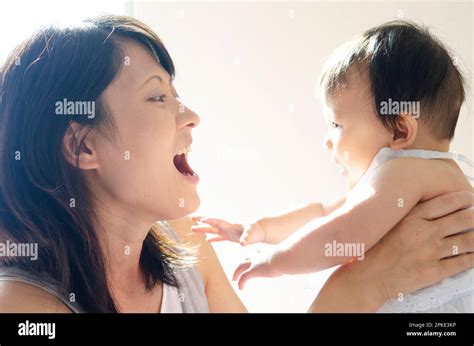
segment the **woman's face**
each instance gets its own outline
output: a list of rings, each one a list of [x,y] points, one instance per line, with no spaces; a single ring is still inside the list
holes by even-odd
[[[115,140],[110,142],[96,137],[100,143],[96,143],[99,165],[96,174],[100,187],[99,196],[105,196],[108,203],[114,203],[126,208],[130,212],[135,212],[149,216],[156,220],[170,220],[182,217],[196,210],[199,206],[200,201],[196,188],[199,179],[188,166],[185,152],[189,149],[192,142],[192,129],[199,124],[199,117],[178,101],[176,91],[170,80],[170,76],[157,62],[153,55],[139,44],[132,41],[126,41],[123,45],[124,63],[120,72],[104,92],[103,98],[115,123]]]

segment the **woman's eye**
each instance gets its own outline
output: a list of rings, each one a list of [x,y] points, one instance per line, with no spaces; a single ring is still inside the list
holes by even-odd
[[[157,102],[165,102],[166,96],[164,93],[163,95],[162,95],[155,97],[151,98],[150,100]]]
[[[334,128],[338,128],[343,127],[341,125],[334,122],[331,122],[331,127]]]

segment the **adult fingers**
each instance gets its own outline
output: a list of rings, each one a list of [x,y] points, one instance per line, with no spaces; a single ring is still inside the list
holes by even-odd
[[[474,252],[474,231],[469,231],[464,233],[448,237],[442,240],[443,242],[442,249],[440,255],[443,258],[445,258],[471,252]]]
[[[441,195],[419,204],[413,208],[410,214],[427,220],[433,220],[460,210],[474,206],[474,193],[471,191],[460,191],[456,192],[453,192]]]
[[[474,211],[473,207],[468,209],[464,209],[451,214],[437,220],[433,221],[436,225],[437,229],[439,229],[442,236],[445,237],[451,235],[474,228]]]
[[[474,268],[474,253],[468,253],[460,255],[444,259],[440,261],[441,277],[436,281],[440,281],[446,278],[454,275],[469,269]]]

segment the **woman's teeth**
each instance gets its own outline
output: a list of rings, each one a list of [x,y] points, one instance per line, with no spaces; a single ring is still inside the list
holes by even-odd
[[[186,154],[192,151],[190,146],[187,147],[183,148],[182,148],[178,150],[175,154],[175,156],[177,155]]]

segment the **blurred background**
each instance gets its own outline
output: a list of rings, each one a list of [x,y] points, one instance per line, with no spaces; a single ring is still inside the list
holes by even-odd
[[[325,58],[335,47],[371,27],[393,19],[407,19],[429,26],[432,32],[447,45],[466,79],[468,91],[451,149],[474,158],[473,119],[472,115],[473,27],[474,7],[471,1],[458,2],[448,1],[377,1],[300,1],[233,2],[223,1],[112,1],[8,1],[3,3],[0,15],[0,63],[16,44],[42,24],[69,24],[85,17],[106,13],[131,15],[151,26],[164,41],[177,67],[176,87],[184,103],[200,115],[202,124],[195,129],[191,165],[201,178],[199,189],[203,205],[196,214],[219,217],[238,222],[246,222],[307,203],[334,199],[345,192],[345,182],[323,146],[326,127],[321,111],[317,88],[320,70]],[[334,269],[330,269],[316,274],[279,278],[271,280],[257,279],[249,282],[245,290],[237,292],[250,312],[304,312]],[[255,247],[243,248],[235,244],[219,243],[214,245],[227,275],[231,276],[235,267],[246,254],[255,251]]]

